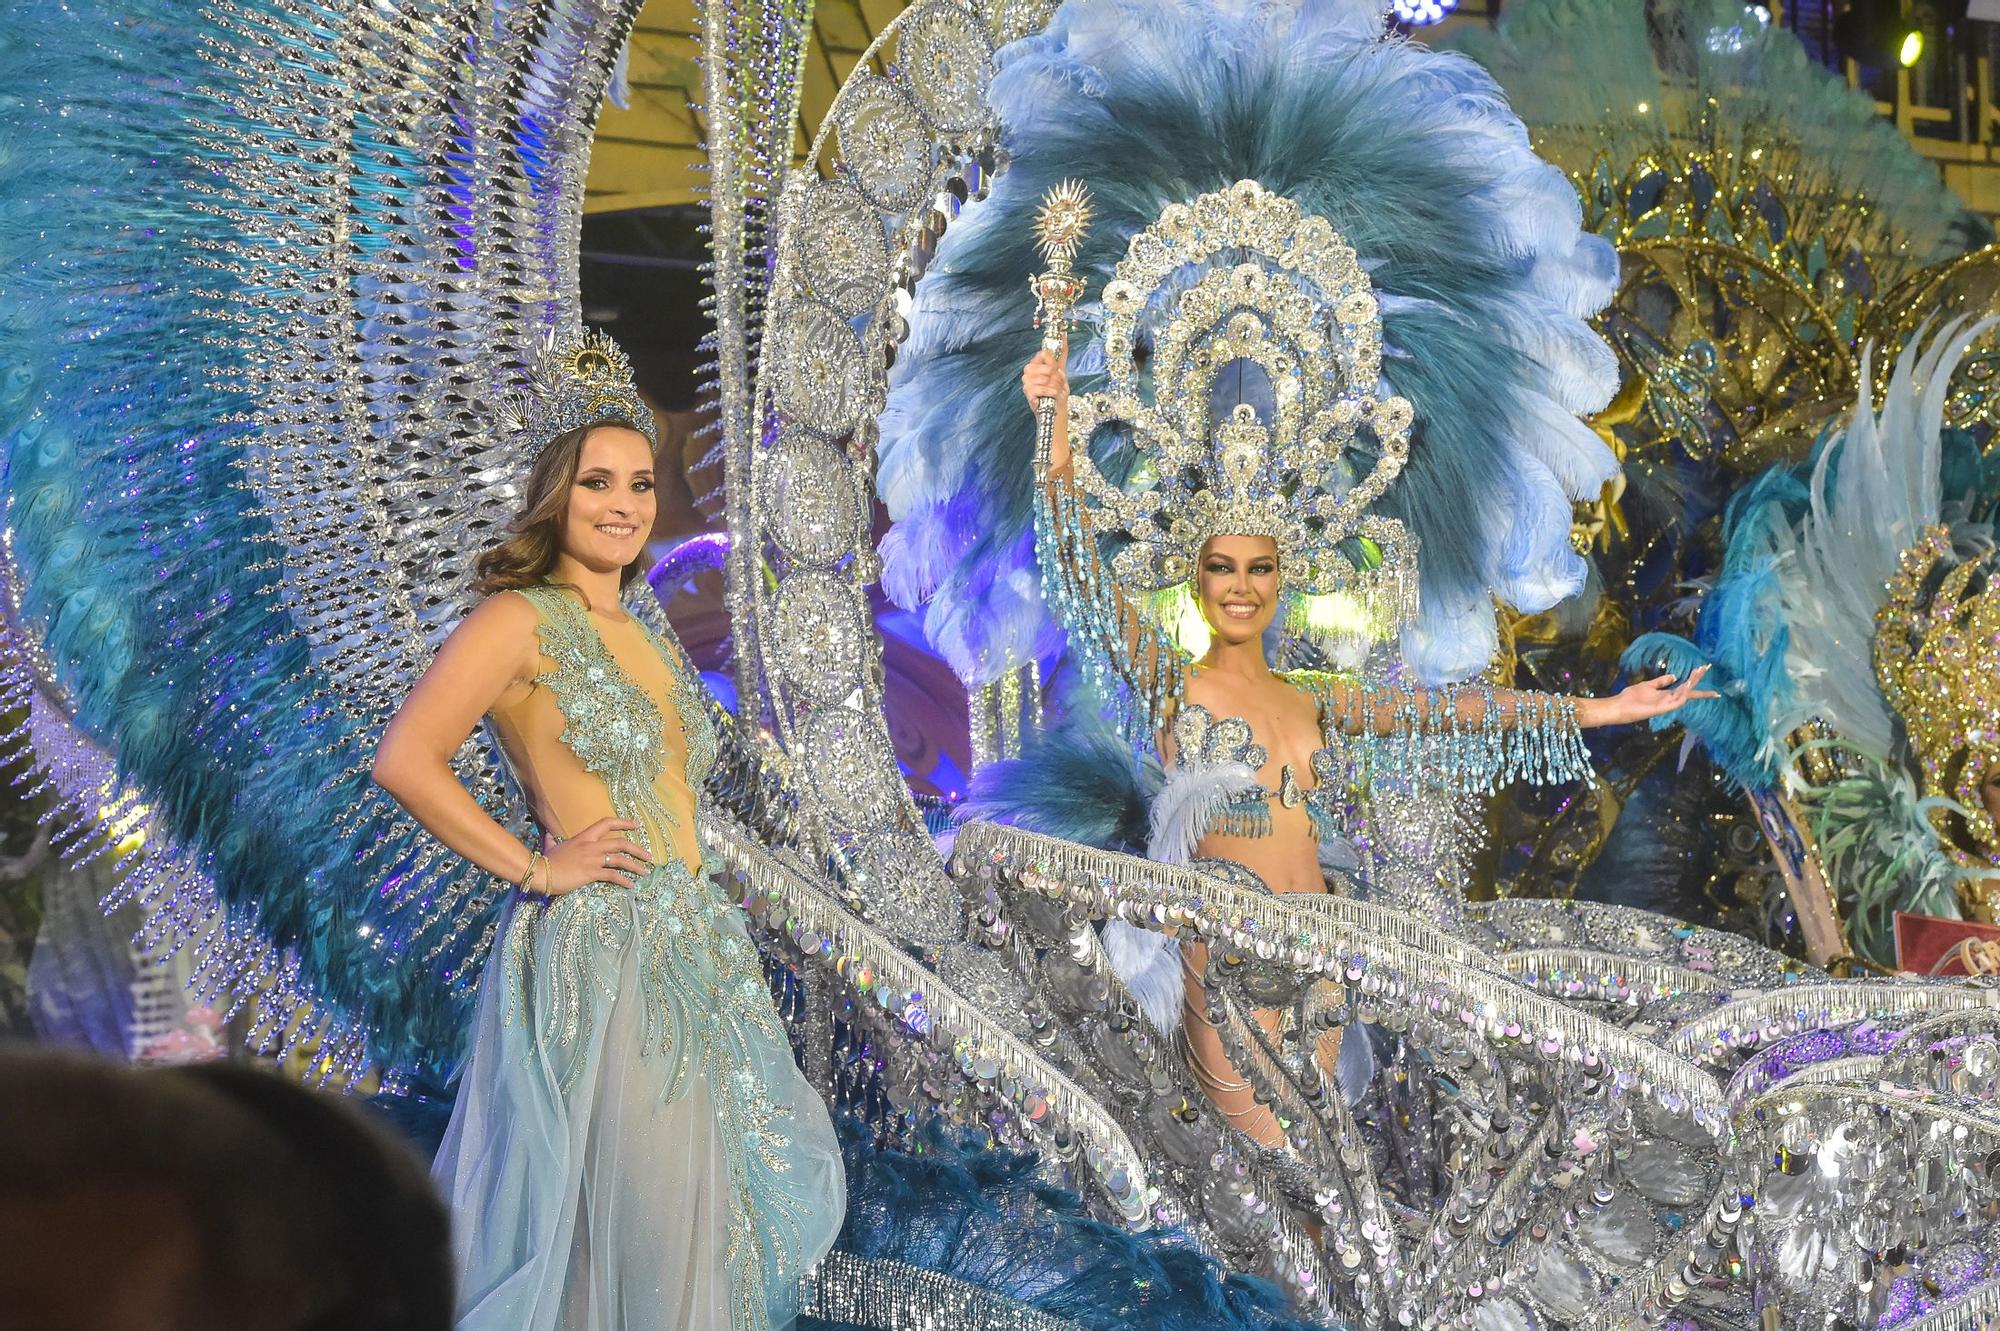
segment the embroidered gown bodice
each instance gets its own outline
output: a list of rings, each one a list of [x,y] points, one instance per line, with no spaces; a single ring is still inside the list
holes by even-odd
[[[694,824],[695,793],[714,764],[716,736],[700,691],[678,650],[633,616],[615,624],[593,619],[572,594],[552,586],[519,593],[535,605],[540,625],[540,669],[527,696],[491,715],[500,742],[529,796],[538,824],[556,840],[572,837],[600,819],[615,815],[642,824],[639,839],[656,858],[669,855],[691,865],[700,862]]]

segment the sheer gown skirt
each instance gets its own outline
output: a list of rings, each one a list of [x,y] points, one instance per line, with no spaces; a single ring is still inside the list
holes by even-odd
[[[461,1285],[457,1326],[463,1331],[760,1331],[789,1323],[796,1279],[832,1245],[845,1196],[837,1143],[822,1103],[795,1067],[740,918],[705,877],[697,884],[682,866],[662,866],[633,888],[591,887],[552,901],[511,901],[482,984],[471,1054],[433,1174],[452,1206]]]

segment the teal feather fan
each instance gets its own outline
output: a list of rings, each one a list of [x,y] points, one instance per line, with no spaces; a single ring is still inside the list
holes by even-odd
[[[229,78],[215,66],[189,5],[155,2],[122,6],[119,21],[87,20],[61,4],[31,4],[11,11],[0,79],[16,100],[1,192],[16,219],[32,215],[56,224],[8,226],[0,295],[0,356],[10,377],[4,419],[8,529],[20,578],[22,621],[37,628],[82,726],[116,757],[119,773],[146,792],[164,829],[198,853],[234,919],[290,946],[281,975],[233,979],[274,982],[317,1010],[323,1050],[350,1073],[366,1058],[440,1073],[455,1047],[459,1016],[448,986],[431,983],[422,946],[373,945],[364,876],[413,859],[416,839],[378,815],[340,826],[331,810],[366,805],[355,721],[316,688],[315,661],[270,595],[272,532],[243,490],[242,453],[256,441],[242,422],[256,404],[244,389],[256,347],[226,315],[234,279],[225,266],[191,267],[230,238],[214,209],[219,163],[191,161],[211,120],[228,119]]]
[[[1018,391],[1020,368],[1038,347],[1025,277],[1037,268],[1029,222],[1046,188],[1072,177],[1089,187],[1098,219],[1075,262],[1095,297],[1132,236],[1171,204],[1250,178],[1327,219],[1355,248],[1383,304],[1388,387],[1416,407],[1411,463],[1378,506],[1421,539],[1421,617],[1402,642],[1407,658],[1431,681],[1463,677],[1485,666],[1496,644],[1491,596],[1538,611],[1579,589],[1584,567],[1568,543],[1572,499],[1596,496],[1616,466],[1607,447],[1576,416],[1602,408],[1617,385],[1614,355],[1584,322],[1614,290],[1616,261],[1608,244],[1579,230],[1579,201],[1560,172],[1537,157],[1492,80],[1469,61],[1384,36],[1380,6],[1354,2],[1216,7],[1183,0],[1084,0],[1064,6],[1046,32],[1003,49],[992,90],[1012,165],[946,234],[921,285],[883,420],[878,485],[893,522],[883,546],[886,590],[903,605],[922,608],[927,635],[970,684],[1060,646],[1042,595],[1030,531],[1032,419]],[[1095,387],[1103,368],[1087,302],[1072,343],[1071,380],[1080,392]],[[1100,440],[1095,461],[1117,483],[1128,479],[1134,458],[1119,441]]]
[[[251,0],[223,5],[133,0],[102,16],[51,0],[26,0],[0,26],[0,426],[15,628],[44,656],[77,731],[145,801],[153,827],[204,881],[155,908],[199,922],[220,902],[220,932],[199,939],[217,986],[253,992],[278,1013],[279,1040],[318,1040],[318,1067],[335,1076],[374,1066],[390,1088],[439,1092],[455,1069],[500,885],[430,842],[368,779],[369,759],[385,719],[461,609],[453,583],[510,505],[522,459],[495,441],[486,406],[556,313],[540,247],[564,243],[553,225],[578,141],[620,32],[572,12],[482,32],[444,5],[322,6],[307,0]],[[505,802],[485,757],[468,749],[459,766],[497,813]]]

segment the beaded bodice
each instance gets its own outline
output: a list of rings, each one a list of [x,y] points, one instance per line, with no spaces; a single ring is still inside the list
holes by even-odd
[[[1332,793],[1337,789],[1336,752],[1324,730],[1325,716],[1321,708],[1322,745],[1313,752],[1307,763],[1316,784],[1303,787],[1291,763],[1283,765],[1276,789],[1258,783],[1239,788],[1211,819],[1209,830],[1237,836],[1264,836],[1272,833],[1271,801],[1285,808],[1305,807],[1317,837],[1324,839],[1338,830],[1331,804]],[[1198,703],[1184,703],[1177,712],[1172,726],[1177,772],[1198,773],[1239,765],[1260,773],[1270,760],[1267,747],[1256,740],[1248,722],[1240,717],[1217,718],[1210,709]]]
[[[589,803],[637,824],[654,863],[631,883],[612,875],[556,896],[517,896],[504,942],[515,985],[508,1020],[532,1019],[551,1074],[566,1093],[587,1073],[589,1051],[609,1000],[619,993],[618,968],[626,952],[636,956],[639,1055],[666,1059],[657,1099],[672,1104],[696,1076],[707,1080],[731,1177],[744,1194],[731,1206],[726,1264],[734,1277],[730,1325],[741,1331],[764,1324],[765,1265],[799,1224],[802,1203],[779,1186],[791,1163],[789,1126],[795,1111],[772,1097],[773,1078],[754,1065],[757,1049],[786,1049],[761,965],[732,901],[715,881],[693,833],[699,790],[716,762],[717,735],[700,686],[679,645],[637,622],[606,637],[576,595],[548,584],[520,591],[536,611],[540,652],[548,665],[534,681],[547,694],[513,710],[535,730],[521,757],[532,763],[553,747],[567,752],[583,770],[553,769],[562,784],[601,783],[604,791]]]
[[[561,741],[589,773],[603,782],[615,814],[641,824],[649,842],[661,841],[660,832],[682,826],[673,806],[686,802],[665,785],[671,751],[681,749],[681,777],[689,790],[697,790],[715,764],[716,733],[690,668],[677,647],[640,622],[638,627],[667,670],[667,702],[677,714],[682,743],[675,745],[659,700],[622,667],[578,599],[563,588],[543,584],[520,592],[536,609],[541,653],[554,666],[537,677],[537,686],[546,687],[562,719]]]

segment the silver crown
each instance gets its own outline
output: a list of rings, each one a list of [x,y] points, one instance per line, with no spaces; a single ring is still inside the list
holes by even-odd
[[[1276,540],[1284,583],[1306,593],[1348,592],[1362,598],[1377,632],[1392,631],[1415,615],[1417,541],[1399,521],[1367,512],[1408,460],[1413,409],[1401,396],[1380,396],[1381,328],[1378,302],[1354,251],[1326,220],[1247,180],[1167,209],[1153,225],[1135,235],[1102,295],[1107,388],[1071,398],[1071,438],[1084,442],[1102,427],[1128,427],[1144,465],[1130,494],[1095,472],[1083,447],[1076,449],[1078,481],[1097,508],[1133,539],[1112,561],[1117,580],[1142,592],[1170,588],[1194,576],[1202,543],[1217,535],[1266,535]],[[1217,380],[1226,372],[1250,373],[1269,384],[1267,415],[1242,402],[1211,429]],[[1154,328],[1149,365],[1140,359],[1140,324],[1150,313]],[[1182,274],[1208,270],[1189,286]],[[1153,391],[1141,393],[1142,369]]]
[[[629,358],[610,336],[595,330],[580,329],[561,337],[552,333],[530,371],[523,389],[510,398],[501,411],[504,423],[536,454],[556,437],[583,426],[609,422],[628,423],[658,447],[657,427],[652,410],[638,391]]]

